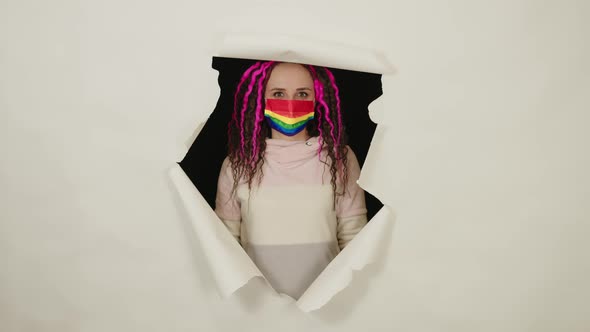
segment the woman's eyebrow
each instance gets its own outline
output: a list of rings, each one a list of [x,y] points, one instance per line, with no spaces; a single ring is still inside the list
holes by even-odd
[[[271,88],[271,91],[278,90],[286,90],[283,88]]]
[[[295,89],[298,91],[303,90],[310,90],[311,92],[311,88],[305,87],[301,87],[303,88],[299,88]]]

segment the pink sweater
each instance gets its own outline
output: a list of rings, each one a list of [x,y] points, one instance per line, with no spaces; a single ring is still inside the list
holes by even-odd
[[[276,291],[298,299],[313,281],[331,261],[363,227],[367,222],[364,192],[356,182],[360,174],[360,167],[352,150],[347,146],[349,179],[346,196],[338,196],[335,212],[332,208],[332,191],[329,167],[320,161],[317,154],[319,144],[318,137],[313,137],[305,141],[290,141],[278,139],[267,139],[261,186],[253,186],[250,193],[246,183],[239,183],[236,196],[230,197],[233,179],[228,159],[224,160],[218,181],[215,212],[242,246]],[[321,158],[330,162],[324,147]]]

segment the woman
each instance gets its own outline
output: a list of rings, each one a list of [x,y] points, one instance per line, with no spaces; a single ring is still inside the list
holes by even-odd
[[[360,167],[354,153],[345,143],[338,92],[332,73],[327,68],[291,63],[270,62],[256,62],[245,71],[235,93],[233,117],[228,126],[228,157],[224,160],[219,177],[215,212],[258,267],[276,291],[298,299],[334,257],[345,247],[367,222],[364,192],[356,182],[360,173]]]

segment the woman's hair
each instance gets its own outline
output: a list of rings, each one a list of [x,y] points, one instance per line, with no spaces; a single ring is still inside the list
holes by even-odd
[[[234,108],[232,118],[228,125],[228,156],[232,170],[234,180],[232,195],[234,194],[240,181],[245,180],[250,190],[254,178],[257,174],[259,183],[262,178],[262,168],[266,144],[265,138],[271,137],[271,128],[264,118],[265,103],[264,98],[265,88],[271,72],[279,62],[270,61],[266,62],[259,61],[247,69],[243,74],[237,86],[234,97]],[[319,159],[325,164],[330,166],[331,182],[333,193],[333,203],[335,208],[336,196],[344,194],[348,182],[346,136],[341,116],[339,91],[333,75],[327,68],[309,65],[303,65],[310,73],[314,82],[315,100],[314,118],[307,123],[306,128],[311,137],[319,136],[318,159],[323,148],[325,148],[331,163]],[[340,183],[342,187],[341,193],[337,189]]]

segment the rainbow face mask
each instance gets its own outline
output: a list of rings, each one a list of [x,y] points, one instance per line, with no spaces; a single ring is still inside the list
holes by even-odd
[[[308,122],[314,118],[314,102],[309,100],[295,100],[273,99],[267,99],[264,114],[272,128],[287,136],[292,136],[302,131]]]

